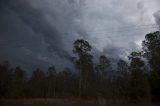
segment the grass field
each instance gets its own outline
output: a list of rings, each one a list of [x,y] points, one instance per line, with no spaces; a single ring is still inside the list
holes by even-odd
[[[106,100],[88,100],[72,99],[1,99],[0,102],[0,106],[160,106],[160,103],[145,103],[147,102],[139,103],[128,103],[120,101]]]

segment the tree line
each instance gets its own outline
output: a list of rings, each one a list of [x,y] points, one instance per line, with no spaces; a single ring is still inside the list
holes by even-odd
[[[73,52],[75,56],[73,63],[78,71],[78,74],[66,67],[63,71],[57,71],[54,66],[48,68],[46,73],[40,69],[35,70],[32,74],[31,77],[27,77],[26,73],[21,67],[17,67],[14,69],[10,68],[9,63],[5,62],[0,65],[0,98],[97,98],[102,97],[108,99],[120,99],[136,101],[139,100],[151,100],[156,101],[160,100],[160,32],[158,31],[151,33],[147,34],[144,41],[142,41],[142,51],[130,53],[128,57],[129,63],[124,60],[120,59],[117,62],[117,71],[113,70],[111,63],[108,57],[105,56],[105,54],[99,57],[99,62],[95,65],[93,62],[93,57],[91,53],[92,47],[89,42],[81,39],[76,40],[73,44]]]

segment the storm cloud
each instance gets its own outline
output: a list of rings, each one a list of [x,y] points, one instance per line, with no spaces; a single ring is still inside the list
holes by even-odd
[[[72,46],[73,42],[77,39],[82,38],[89,41],[93,47],[92,54],[96,57],[103,54],[113,59],[117,58],[121,58],[126,59],[127,55],[132,51],[140,50],[140,43],[144,38],[145,34],[156,30],[154,24],[160,23],[160,19],[159,10],[159,4],[160,4],[158,0],[136,0],[132,1],[128,0],[123,0],[119,1],[115,0],[1,0],[0,3],[0,51],[0,61],[8,60],[15,66],[20,65],[24,68],[29,69],[33,69],[39,67],[45,70],[48,66],[55,65],[60,71],[65,67],[74,67],[70,59],[73,55],[72,50]]]
[[[154,14],[154,15],[156,22],[160,29],[160,10],[158,11]]]

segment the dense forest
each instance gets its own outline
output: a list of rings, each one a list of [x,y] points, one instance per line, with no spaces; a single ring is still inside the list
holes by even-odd
[[[150,100],[155,101],[160,101],[160,31],[151,33],[147,34],[144,41],[142,41],[142,51],[136,52],[132,52],[128,57],[129,62],[121,59],[117,61],[117,71],[114,70],[108,57],[105,56],[106,54],[101,55],[99,58],[99,63],[95,64],[93,62],[93,57],[91,53],[92,47],[87,40],[80,39],[76,40],[73,44],[73,53],[75,54],[74,63],[75,67],[78,72],[73,71],[66,67],[63,71],[57,71],[54,66],[48,68],[46,73],[40,69],[35,70],[30,77],[27,76],[25,71],[19,66],[14,69],[10,67],[9,62],[4,62],[0,66],[0,98],[89,98],[87,99],[94,98],[98,98],[100,97],[108,99],[122,99],[130,101]]]

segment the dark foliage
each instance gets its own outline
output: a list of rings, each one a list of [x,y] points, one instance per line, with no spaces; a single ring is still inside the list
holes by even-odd
[[[132,52],[128,57],[129,63],[121,59],[117,63],[117,69],[115,72],[112,68],[110,60],[104,55],[100,56],[98,65],[94,65],[92,61],[93,57],[91,53],[92,48],[90,44],[86,41],[82,39],[76,40],[73,44],[73,52],[77,55],[74,59],[75,66],[79,73],[78,75],[72,71],[68,68],[66,68],[62,71],[57,71],[54,66],[48,68],[47,72],[44,71],[40,69],[35,70],[28,79],[26,73],[21,67],[17,67],[14,69],[10,68],[9,64],[10,63],[6,61],[0,65],[0,98],[75,98],[79,97],[84,98],[97,98],[102,97],[100,98],[117,99],[122,99],[131,101],[146,100],[155,100],[160,101],[160,32],[158,31],[156,32],[147,34],[144,41],[142,43],[142,47],[143,51],[137,52]],[[148,64],[151,68],[146,68],[144,64]],[[143,61],[145,59],[149,62]]]

